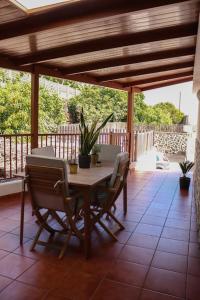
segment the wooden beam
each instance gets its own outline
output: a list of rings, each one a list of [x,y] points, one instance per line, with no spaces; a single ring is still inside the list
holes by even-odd
[[[126,33],[118,35],[111,36],[89,40],[83,41],[60,47],[52,48],[44,50],[38,51],[32,54],[24,55],[20,57],[14,57],[16,64],[22,65],[42,62],[58,58],[63,57],[74,55],[87,53],[91,53],[95,51],[99,51],[116,48],[147,43],[172,39],[190,36],[193,36],[197,34],[197,22],[189,23],[188,24],[173,26],[165,28],[161,28],[147,31],[131,33]]]
[[[102,76],[98,76],[97,79],[98,81],[103,82],[124,78],[135,76],[145,75],[155,73],[169,71],[175,70],[174,71],[182,69],[189,68],[193,67],[194,63],[193,59],[189,61],[183,62],[170,64],[164,65],[160,65],[155,67],[151,67],[142,69],[138,69],[129,71],[114,73],[112,73],[108,75]]]
[[[132,88],[130,88],[128,92],[128,98],[127,115],[127,132],[129,137],[128,144],[128,149],[130,160],[133,161],[134,157],[133,151],[134,147],[134,127],[133,129],[134,123],[134,92]]]
[[[37,73],[32,73],[31,76],[31,135],[32,133],[31,140],[31,149],[39,147],[38,146],[38,124],[39,112],[38,114],[39,108],[39,74]]]
[[[188,77],[178,78],[180,79],[169,80],[165,82],[161,83],[160,83],[149,85],[145,87],[141,87],[142,92],[143,91],[155,89],[164,87],[178,84],[188,82],[193,80],[193,76],[186,76]]]
[[[155,64],[157,60],[174,58],[178,57],[179,58],[190,55],[194,55],[195,53],[195,48],[194,46],[192,47],[182,48],[178,49],[174,49],[162,51],[160,51],[152,53],[147,53],[135,55],[124,57],[120,57],[102,60],[101,60],[94,62],[84,64],[80,64],[65,68],[62,72],[67,75],[72,74],[87,72],[101,69],[127,65],[146,62],[151,61],[155,61]]]
[[[75,81],[91,84],[92,84],[105,87],[117,89],[126,91],[129,89],[124,88],[122,85],[122,84],[116,82],[100,83],[94,77],[86,75],[74,75],[68,76],[70,75],[64,75],[58,68],[56,69],[52,69],[47,67],[43,65],[38,65],[34,67],[36,68],[35,69],[39,74],[46,75],[59,78]],[[140,90],[137,88],[135,89],[139,92]]]
[[[1,55],[0,58],[0,67],[2,68],[9,69],[17,71],[28,72],[32,72],[33,68],[33,66],[32,65],[24,66],[19,66],[18,64],[18,66],[11,60],[13,59],[11,59],[6,56]]]
[[[138,86],[152,83],[161,81],[173,79],[177,79],[182,77],[191,76],[193,75],[193,71],[185,71],[187,72],[178,73],[167,75],[153,77],[145,79],[143,79],[127,83],[123,85],[126,88],[134,86]]]
[[[114,16],[137,11],[144,10],[156,7],[184,2],[184,0],[148,0],[150,1],[142,0],[109,0],[109,6],[107,0],[100,0],[98,1],[88,0],[86,1],[77,1],[56,7],[52,9],[44,10],[36,14],[28,15],[27,17],[20,20],[7,23],[0,26],[0,40],[19,36],[27,34],[32,34],[36,32],[67,25],[79,23],[87,21],[96,20],[102,18]]]

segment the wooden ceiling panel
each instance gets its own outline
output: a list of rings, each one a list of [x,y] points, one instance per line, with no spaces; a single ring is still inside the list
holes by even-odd
[[[4,0],[0,0],[0,24],[17,20],[24,18],[27,15],[22,10],[18,8],[9,1]]]

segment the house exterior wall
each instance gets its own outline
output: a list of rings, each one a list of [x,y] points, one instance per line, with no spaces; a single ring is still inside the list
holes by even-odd
[[[199,103],[198,115],[197,134],[196,143],[195,162],[194,181],[194,197],[196,205],[197,217],[197,223],[199,231],[199,243],[200,241],[200,102]],[[200,90],[197,93],[198,100],[200,101]]]

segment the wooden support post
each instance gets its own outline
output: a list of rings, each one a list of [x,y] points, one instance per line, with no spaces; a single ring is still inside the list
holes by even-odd
[[[39,113],[38,115],[39,105],[39,74],[37,73],[32,73],[31,76],[31,135],[32,133],[31,142],[31,149],[39,147],[38,146],[38,119]]]
[[[130,88],[129,92],[128,90],[128,105],[127,122],[127,131],[129,140],[128,145],[128,149],[130,160],[133,161],[134,157],[134,125],[133,119],[134,121],[134,93],[133,88]]]

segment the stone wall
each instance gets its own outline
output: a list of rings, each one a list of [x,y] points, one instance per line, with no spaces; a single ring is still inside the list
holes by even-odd
[[[178,152],[182,152],[186,153],[187,149],[187,145],[189,137],[189,134],[185,133],[165,132],[154,132],[154,145],[157,149],[159,151],[166,153],[173,154],[177,154]]]

